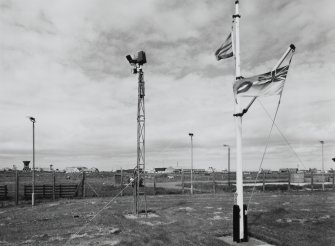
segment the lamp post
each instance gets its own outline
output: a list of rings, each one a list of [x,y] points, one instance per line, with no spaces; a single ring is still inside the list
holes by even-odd
[[[324,171],[325,173],[324,168],[324,152],[323,148],[324,142],[323,140],[320,141],[322,148],[322,188],[323,192],[325,188],[324,185]]]
[[[231,185],[230,180],[230,145],[224,144],[223,145],[223,146],[228,148],[228,187],[230,188]]]
[[[30,120],[33,124],[33,160],[32,177],[32,206],[36,205],[35,204],[35,123],[36,121],[34,117],[29,117]]]
[[[193,195],[193,135],[194,135],[193,133],[189,133],[189,135],[191,138],[191,195]]]

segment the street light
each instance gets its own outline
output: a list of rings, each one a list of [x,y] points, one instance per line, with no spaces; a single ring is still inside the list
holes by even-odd
[[[193,195],[193,135],[194,135],[193,133],[189,133],[189,135],[191,138],[191,195]]]
[[[223,147],[227,147],[228,149],[228,186],[230,189],[231,184],[230,183],[230,145],[224,144],[223,143]]]
[[[324,141],[322,140],[320,141],[322,148],[322,188],[323,192],[325,188],[324,185],[324,153],[323,149]]]
[[[35,204],[35,122],[36,122],[35,118],[30,116],[31,117],[28,117],[33,124],[33,160],[32,177],[32,206],[36,205]]]

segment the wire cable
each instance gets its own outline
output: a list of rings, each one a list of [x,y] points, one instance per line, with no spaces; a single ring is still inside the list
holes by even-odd
[[[290,148],[304,168],[304,169],[308,169],[306,167],[300,158],[291,145],[288,141],[284,134],[282,132],[279,128],[277,124],[275,122],[274,124],[275,126],[282,137]],[[258,101],[272,122],[274,122],[274,120],[273,120],[268,112],[260,100]]]
[[[93,221],[102,211],[108,207],[110,203],[114,201],[128,186],[132,184],[132,182],[129,183],[114,197],[100,210],[87,222],[72,236],[70,236],[70,238],[66,241],[65,245],[69,245],[68,244],[72,239],[72,238],[80,233],[83,229],[87,227],[87,225]],[[135,181],[136,180],[132,181],[135,182]]]
[[[256,178],[254,182],[254,186],[253,187],[252,192],[247,205],[247,209],[249,210],[249,208],[250,202],[253,196],[256,185],[257,180],[260,173],[265,156],[269,143],[270,138],[273,128],[275,121],[279,108],[281,100],[282,93],[280,95],[277,106],[275,114],[274,119],[272,122],[272,123],[267,139],[266,143],[262,157],[259,167],[258,172],[256,176]]]

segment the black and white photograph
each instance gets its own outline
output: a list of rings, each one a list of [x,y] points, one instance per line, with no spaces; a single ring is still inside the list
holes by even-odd
[[[177,246],[335,246],[335,79],[335,31],[334,18],[335,2],[331,0],[127,0],[0,0],[0,245],[9,246],[21,245],[148,246],[164,245]]]

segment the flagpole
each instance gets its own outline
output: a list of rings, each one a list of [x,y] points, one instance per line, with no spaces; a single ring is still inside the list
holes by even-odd
[[[290,46],[283,55],[277,63],[272,70],[273,71],[279,68],[279,67],[289,54],[292,50],[294,53],[295,49],[295,47],[292,43]]]
[[[239,98],[237,96],[235,99],[235,119],[236,141],[236,186],[237,204],[239,208],[239,235],[240,240],[245,238],[244,235],[244,227],[243,204],[243,180],[242,157],[242,111]],[[240,17],[239,12],[239,1],[237,0],[235,2],[235,13],[233,16],[235,26],[235,72],[236,80],[241,79],[240,66],[240,48],[239,25],[239,21]]]

